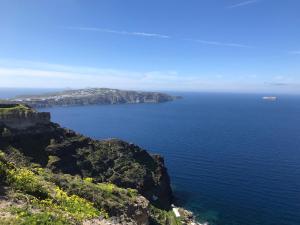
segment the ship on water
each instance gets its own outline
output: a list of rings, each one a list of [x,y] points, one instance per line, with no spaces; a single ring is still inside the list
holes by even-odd
[[[265,96],[261,98],[264,100],[271,101],[276,101],[278,98],[275,96]]]

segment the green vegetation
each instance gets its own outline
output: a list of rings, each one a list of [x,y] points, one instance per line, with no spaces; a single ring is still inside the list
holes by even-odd
[[[152,224],[157,224],[157,225],[161,224],[176,225],[182,225],[180,218],[177,218],[172,210],[168,211],[163,210],[156,208],[153,206],[151,206],[150,209]]]
[[[52,176],[51,172],[38,167],[19,167],[2,152],[0,154],[0,174],[1,182],[12,188],[11,191],[10,196],[21,201],[22,203],[20,207],[12,207],[7,210],[13,215],[16,220],[14,224],[76,224],[85,220],[96,218],[100,216],[107,217],[108,215],[103,209],[95,207],[93,203],[74,194],[69,194],[62,189],[60,187],[49,181],[43,175],[48,174],[48,177]],[[53,220],[56,223],[52,223]]]
[[[93,183],[113,183],[119,187],[135,189],[142,195],[148,199],[159,208],[169,209],[172,192],[170,186],[169,177],[163,164],[158,157],[153,157],[144,150],[135,145],[116,139],[100,141],[96,141],[66,129],[59,127],[59,125],[52,123],[45,125],[40,124],[27,128],[21,135],[17,135],[19,132],[6,126],[1,127],[0,122],[0,147],[6,152],[10,152],[9,148],[14,148],[18,149],[32,161],[39,164],[43,167],[45,167],[56,173],[64,173],[74,175],[79,175],[84,178],[88,177],[93,179]],[[152,199],[153,194],[159,197],[155,202]],[[158,195],[164,192],[163,196]]]
[[[169,224],[172,225],[181,225],[182,223],[180,219],[181,218],[177,218],[174,213],[173,211],[169,211],[168,214]]]
[[[33,109],[29,107],[25,106],[27,105],[17,104],[0,104],[0,113],[4,113],[17,112],[24,112],[33,111]]]
[[[50,180],[59,186],[65,191],[69,194],[73,195],[74,194],[89,201],[93,202],[94,206],[103,210],[108,213],[104,216],[119,216],[126,212],[128,207],[134,208],[137,203],[139,196],[136,190],[120,188],[113,184],[109,183],[93,183],[91,179],[89,178],[82,179],[78,176],[73,176],[65,174],[53,174],[53,176],[49,176],[45,178]]]
[[[25,157],[20,161],[22,154],[15,149],[9,154],[0,151],[0,183],[4,186],[9,187],[9,193],[6,194],[8,198],[21,203],[10,207],[4,210],[11,215],[10,217],[0,218],[0,224],[9,224],[26,225],[37,224],[35,225],[50,224],[58,225],[65,224],[80,224],[84,221],[101,217],[106,218],[113,216],[120,216],[130,212],[134,214],[137,210],[141,210],[139,200],[141,197],[136,190],[128,188],[128,189],[121,188],[111,183],[94,183],[94,179],[88,177],[83,179],[79,176],[74,176],[66,174],[56,174],[47,169],[42,168],[37,164],[27,162]],[[152,209],[159,213],[156,215],[161,214],[166,217],[167,212],[151,206]],[[153,217],[152,221],[162,221]],[[152,224],[165,224],[167,223],[156,222]],[[146,204],[145,212],[149,211]]]
[[[10,208],[9,211],[15,216],[14,218],[10,218],[10,221],[3,222],[3,224],[9,224],[13,225],[17,224],[24,225],[42,225],[40,224],[47,225],[59,225],[72,224],[69,220],[63,217],[63,215],[56,214],[52,212],[47,211],[43,212],[39,212],[33,213],[26,208]]]
[[[118,140],[95,141],[67,130],[58,127],[54,124],[50,124],[45,127],[41,126],[29,128],[24,135],[14,138],[14,131],[7,128],[0,128],[0,141],[2,135],[2,140],[0,143],[0,147],[7,152],[11,152],[9,148],[21,149],[22,153],[31,158],[34,162],[39,164],[43,167],[45,167],[56,173],[64,173],[74,175],[79,175],[84,178],[92,178],[94,183],[113,183],[119,187],[135,189],[142,195],[151,200],[152,195],[160,192],[169,194],[164,194],[166,199],[160,198],[156,201],[157,207],[168,208],[171,192],[167,175],[164,171],[164,167],[159,161],[137,146]],[[159,186],[163,184],[166,186]]]
[[[0,104],[0,115],[3,115],[13,113],[27,112],[31,112],[34,110],[32,109],[31,108],[21,104]]]
[[[28,194],[35,196],[39,198],[47,198],[49,194],[47,188],[49,188],[49,184],[48,186],[46,182],[43,182],[43,179],[35,174],[30,170],[25,168],[18,168],[11,166],[10,169],[6,169],[6,179],[9,184],[14,188],[18,190],[22,191]]]

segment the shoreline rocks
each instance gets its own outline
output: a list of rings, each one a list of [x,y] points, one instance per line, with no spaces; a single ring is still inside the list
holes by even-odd
[[[196,217],[194,216],[193,212],[192,212],[181,207],[176,207],[176,206],[172,204],[172,211],[174,212],[176,219],[177,217],[180,221],[182,225],[209,225],[209,223],[208,222],[200,223],[196,221]]]

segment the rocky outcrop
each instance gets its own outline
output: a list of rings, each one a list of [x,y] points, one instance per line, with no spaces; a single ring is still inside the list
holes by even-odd
[[[4,125],[11,128],[18,129],[26,129],[26,128],[34,126],[38,124],[49,124],[50,122],[50,113],[45,112],[41,113],[38,112],[29,107],[25,107],[17,104],[4,104],[0,105],[0,125],[1,123]],[[22,110],[18,109],[21,107]]]
[[[149,201],[143,197],[142,196],[138,197],[137,196],[135,204],[128,207],[127,208],[126,212],[123,212],[123,215],[127,215],[125,216],[131,218],[131,221],[129,221],[121,215],[122,216],[116,216],[111,218],[110,221],[114,224],[131,225],[129,224],[136,225],[149,225]]]

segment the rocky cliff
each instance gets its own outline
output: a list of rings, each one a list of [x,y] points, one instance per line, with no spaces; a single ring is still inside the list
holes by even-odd
[[[0,163],[0,183],[24,192],[23,188],[27,186],[25,194],[43,201],[44,198],[55,202],[56,195],[52,195],[59,189],[63,190],[66,196],[77,196],[91,202],[107,213],[108,217],[122,224],[164,224],[168,220],[166,212],[170,209],[172,198],[172,193],[169,176],[162,157],[158,155],[151,155],[146,151],[135,145],[116,139],[98,141],[81,135],[71,130],[62,128],[57,124],[50,122],[50,115],[38,112],[29,107],[21,105],[1,105],[0,111],[0,156],[5,156]],[[23,179],[21,175],[11,179],[12,174],[18,171],[27,171],[24,176],[25,180],[32,175],[37,177],[27,182],[19,183],[18,179]],[[41,187],[33,190],[29,182],[42,182]],[[47,172],[38,172],[29,165],[38,165],[38,171],[49,171]],[[50,191],[40,192],[45,184]]]
[[[20,129],[26,129],[26,128],[34,126],[38,124],[49,124],[50,122],[50,113],[45,112],[41,113],[36,112],[36,111],[29,107],[18,104],[0,104],[0,123],[2,123],[11,128]]]
[[[50,123],[46,124],[42,123],[38,123],[33,126],[24,128],[24,125],[19,125],[23,129],[18,129],[12,128],[10,121],[7,127],[4,121],[4,126],[0,127],[0,134],[2,134],[0,141],[0,148],[5,149],[12,147],[20,149],[25,156],[31,157],[33,161],[51,169],[55,172],[67,173],[73,175],[79,174],[84,177],[92,177],[98,182],[110,182],[122,187],[138,189],[137,190],[143,195],[159,207],[168,208],[171,202],[171,191],[169,178],[162,158],[157,155],[150,155],[144,150],[135,145],[124,142],[120,140],[112,140],[96,141],[78,134],[70,130],[63,129],[56,124]],[[3,122],[0,118],[0,123]]]

